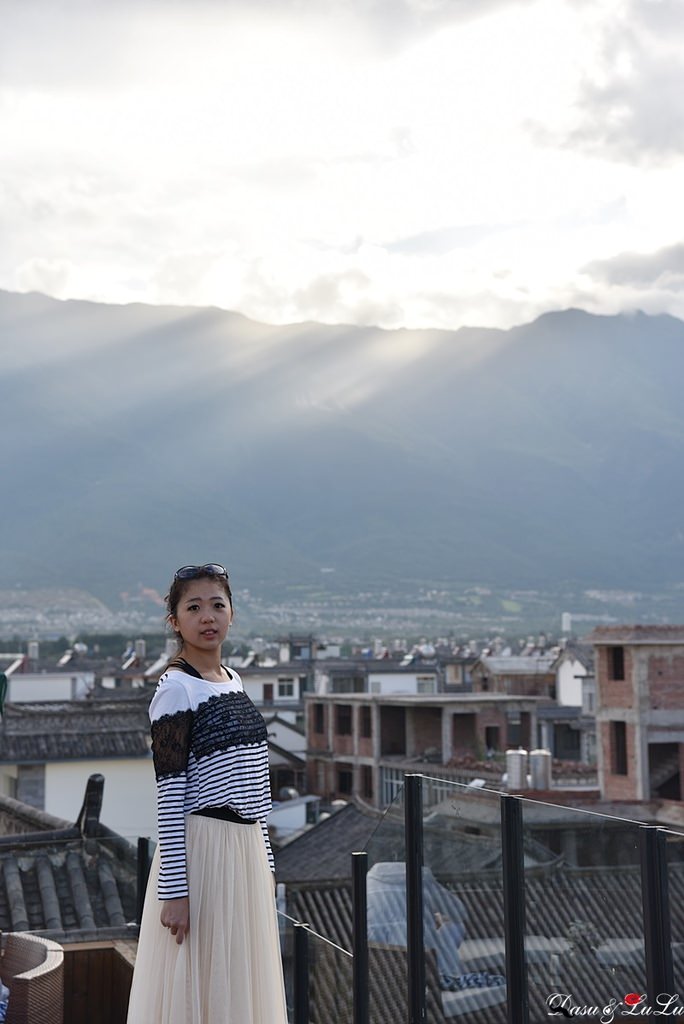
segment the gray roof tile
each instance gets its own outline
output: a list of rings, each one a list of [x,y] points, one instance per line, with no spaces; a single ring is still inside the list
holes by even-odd
[[[20,763],[73,760],[81,758],[150,757],[148,704],[150,698],[148,693],[135,700],[110,702],[105,700],[9,704],[5,706],[0,727],[0,760]]]
[[[100,805],[96,794],[89,793],[85,802],[91,809],[90,813],[79,816],[79,823],[66,828],[60,822],[32,809],[22,814],[18,824],[24,828],[28,818],[35,817],[36,830],[28,832],[11,832],[0,837],[0,931],[33,931],[61,941],[101,937],[128,937],[132,929],[126,924],[135,920],[137,905],[137,853],[134,847],[101,824],[91,811]],[[6,829],[10,827],[14,807],[23,807],[16,801],[0,797],[0,809]],[[91,776],[88,787],[102,787],[102,776]]]

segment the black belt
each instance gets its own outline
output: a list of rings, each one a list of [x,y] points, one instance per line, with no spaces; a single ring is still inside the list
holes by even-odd
[[[194,815],[203,816],[211,818],[223,820],[241,824],[256,824],[257,820],[244,817],[235,811],[228,807],[206,807],[190,812]]]

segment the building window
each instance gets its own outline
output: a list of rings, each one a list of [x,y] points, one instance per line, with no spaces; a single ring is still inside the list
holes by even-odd
[[[485,726],[485,742],[486,752],[493,751],[498,751],[500,746],[500,731],[498,726]]]
[[[372,728],[371,709],[368,705],[360,708],[360,735],[364,738],[370,738],[372,735]]]
[[[337,789],[338,793],[345,795],[351,795],[353,787],[353,772],[350,767],[340,768],[338,770],[338,785]]]
[[[335,710],[335,731],[336,735],[352,735],[352,709],[350,705],[338,705]]]
[[[594,683],[593,679],[591,681],[583,680],[582,688],[583,708],[583,714],[591,715],[595,714],[595,694]]]
[[[403,791],[405,781],[403,770],[381,767],[380,771],[381,795],[382,806],[386,807],[392,803]]]
[[[511,748],[519,748],[522,744],[522,727],[521,716],[519,712],[509,712],[507,726],[507,745]]]
[[[624,647],[620,646],[608,647],[608,661],[609,679],[612,681],[623,681],[625,678],[624,655]]]
[[[436,691],[436,681],[434,676],[417,676],[417,694],[434,694]]]
[[[284,678],[278,680],[278,698],[294,698],[294,679],[290,678]]]
[[[313,704],[313,731],[317,734],[324,734],[324,705],[319,703]]]
[[[610,723],[611,731],[612,767],[613,774],[620,775],[628,775],[627,753],[626,723],[623,721],[614,721]]]
[[[359,693],[365,692],[365,678],[361,676],[340,675],[333,678],[332,683],[331,692],[336,694]]]
[[[372,800],[373,796],[373,770],[371,765],[361,765],[361,794],[363,798]]]
[[[312,825],[317,824],[319,819],[320,801],[316,800],[307,803],[306,808],[306,823]]]

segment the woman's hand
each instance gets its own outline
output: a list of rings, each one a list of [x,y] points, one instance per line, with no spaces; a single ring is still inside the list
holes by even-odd
[[[164,900],[160,916],[161,924],[165,927],[169,928],[172,935],[176,936],[176,943],[180,945],[183,941],[189,930],[189,897],[182,897],[173,899]]]

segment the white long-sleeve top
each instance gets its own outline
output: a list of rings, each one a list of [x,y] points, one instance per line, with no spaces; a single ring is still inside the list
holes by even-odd
[[[185,839],[185,815],[210,806],[229,808],[245,818],[258,820],[261,825],[270,865],[273,870],[273,858],[265,820],[271,808],[268,762],[267,730],[262,716],[245,693],[239,676],[231,669],[231,680],[218,683],[194,677],[177,668],[170,668],[161,678],[150,705],[152,748],[157,784],[158,822],[160,854],[159,900],[188,896]]]

